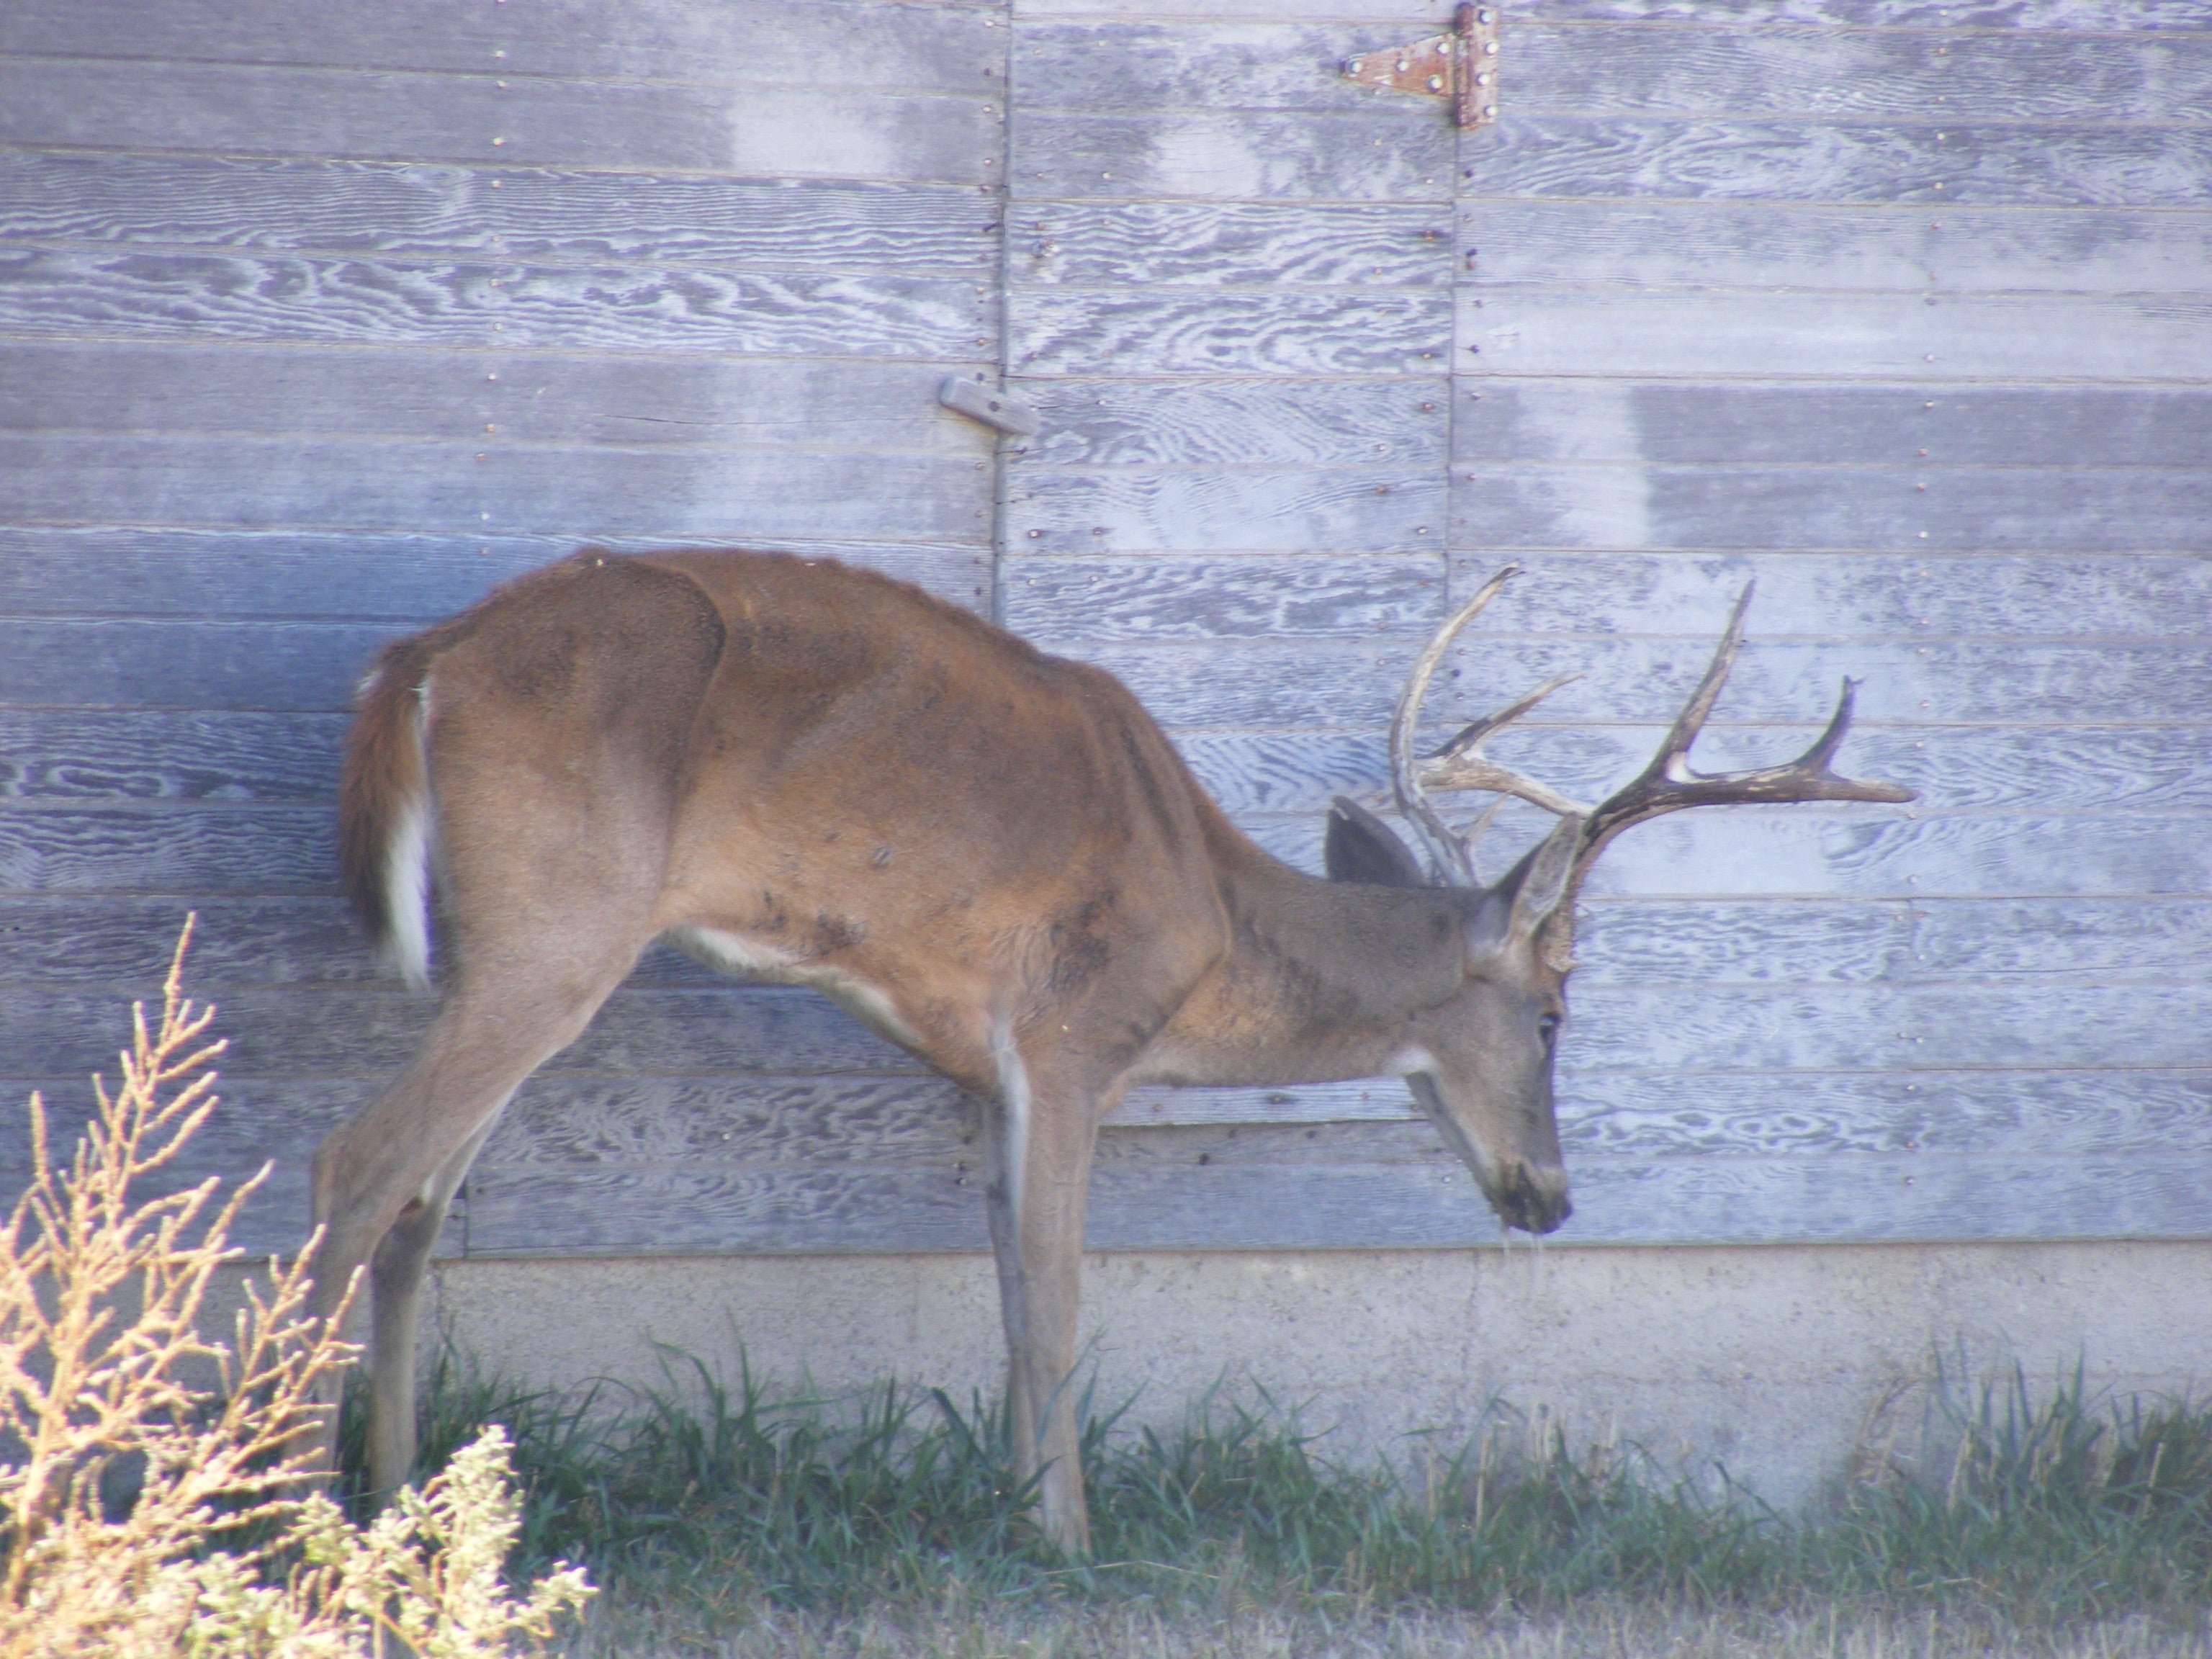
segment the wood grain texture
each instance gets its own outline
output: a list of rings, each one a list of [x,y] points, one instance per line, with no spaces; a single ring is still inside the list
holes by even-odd
[[[1992,898],[2201,898],[2212,894],[2212,860],[2203,853],[2202,817],[1974,817],[1899,818],[1844,817],[1797,807],[1686,814],[1645,827],[1613,846],[1591,875],[1586,890],[1592,898],[1632,896],[1656,899],[1819,899],[1894,902],[1931,896]],[[1317,817],[1255,817],[1242,826],[1265,849],[1296,866],[1319,872],[1322,826]],[[1492,879],[1539,838],[1540,823],[1503,817],[1484,848],[1480,867]]]
[[[1317,556],[1258,562],[1187,559],[1138,561],[1011,559],[1002,564],[1001,617],[1007,626],[1048,647],[1059,639],[1147,638],[1213,639],[1416,632],[1426,637],[1443,593],[1443,554],[1375,556],[1348,559]]]
[[[1859,726],[1975,723],[2016,727],[2054,723],[2195,722],[2211,687],[2212,651],[2195,643],[2038,643],[2033,647],[1985,641],[1777,642],[1752,639],[1739,659],[1716,719],[1789,725],[1821,717],[1844,676],[1856,678]],[[1374,731],[1385,720],[1416,647],[1411,640],[1388,636],[1367,646],[1305,640],[1278,647],[1264,641],[1200,646],[1113,641],[1063,645],[1064,653],[1097,662],[1120,676],[1164,724],[1175,727],[1331,726]],[[1661,725],[1671,720],[1709,659],[1716,638],[1711,632],[1672,641],[1597,640],[1533,641],[1492,636],[1455,649],[1431,692],[1426,713],[1440,723],[1475,719],[1539,682],[1567,672],[1585,676],[1547,701],[1555,720]]]
[[[1978,121],[2074,121],[2084,124],[2200,123],[2212,118],[2212,33],[2101,36],[2066,30],[1923,33],[1789,27],[1670,27],[1659,42],[1649,25],[1581,22],[1564,27],[1522,17],[1511,30],[1508,98],[1520,112],[1778,115],[1817,118],[1875,118],[1942,125],[1955,116]]]
[[[331,811],[325,805],[239,807],[196,804],[180,810],[121,805],[0,810],[0,890],[30,892],[72,890],[191,895],[228,890],[267,893],[328,891],[337,876]]]
[[[1508,107],[1516,114],[1785,115],[1802,118],[1883,118],[1942,124],[1953,112],[1980,120],[2188,123],[2212,117],[2212,34],[2087,36],[2071,32],[1897,33],[1770,26],[1755,28],[1673,27],[1658,35],[1648,24],[1555,23],[1524,15],[1513,18],[1504,79]],[[1018,29],[1013,62],[1014,94],[1024,109],[1344,109],[1411,101],[1343,81],[1337,68],[1348,56],[1403,45],[1405,29],[1241,21],[1092,21],[1073,23],[1026,22]]]
[[[1882,203],[2186,209],[2201,206],[2212,179],[2212,134],[2201,128],[2074,127],[2036,125],[1976,127],[1963,119],[1937,127],[1885,121],[1856,125],[1687,118],[1516,115],[1509,99],[1498,125],[1471,137],[1462,164],[1464,192],[1469,196],[1757,200],[1810,204]]]
[[[1228,304],[1214,295],[1111,291],[1073,293],[1037,289],[1009,295],[1009,337],[1012,372],[1020,375],[1096,374],[1110,368],[1125,374],[1424,374],[1440,375],[1449,368],[1451,323],[1449,301],[1441,291],[1378,295],[1240,293]]]
[[[1453,279],[1451,212],[1443,204],[1369,203],[1351,206],[1305,204],[1151,202],[1034,204],[1016,212],[1011,223],[1009,277],[1013,284],[1094,288],[1174,285],[1218,290],[1255,283],[1374,288],[1449,286]]]
[[[2212,283],[2212,214],[2075,208],[2051,210],[1883,204],[1838,207],[1692,200],[1652,202],[1480,199],[1458,211],[1461,264],[1486,283],[1631,284],[1674,287],[1901,290],[1920,295],[1984,290],[2069,293],[2203,293]]]
[[[821,178],[978,185],[995,181],[1002,120],[997,103],[982,97],[770,88],[725,88],[518,77],[501,86],[493,76],[167,63],[155,76],[131,61],[0,58],[0,143],[49,147],[714,173],[763,179]]]
[[[1017,212],[1028,212],[1031,198],[1121,199],[1160,198],[1435,202],[1448,198],[1453,179],[1453,132],[1430,110],[1377,106],[1350,114],[1291,112],[1093,114],[1025,111],[1016,119],[1009,173]]]
[[[603,76],[663,82],[996,94],[1006,34],[993,10],[950,6],[863,4],[858,0],[813,0],[798,7],[767,0],[738,0],[704,9],[673,0],[538,0],[523,14],[451,7],[429,0],[392,0],[373,16],[349,15],[309,0],[256,0],[249,9],[216,0],[179,0],[150,8],[135,0],[15,0],[0,23],[0,52],[383,70],[443,70],[520,76]]]
[[[465,258],[596,263],[698,263],[846,275],[868,268],[991,276],[997,265],[996,210],[973,187],[819,180],[762,183],[726,178],[350,161],[24,150],[0,154],[0,238],[161,249],[201,246],[362,257]]]
[[[293,617],[362,620],[418,628],[442,619],[482,597],[494,584],[573,553],[586,541],[579,535],[520,536],[363,529],[343,532],[0,526],[0,616]],[[986,546],[749,535],[747,546],[845,561],[885,571],[970,609],[988,608],[988,553]],[[618,551],[642,551],[682,544],[732,545],[730,538],[607,537],[599,542]]]
[[[124,998],[156,995],[186,914],[198,914],[187,969],[191,994],[219,1004],[231,986],[374,981],[382,978],[360,929],[335,896],[197,895],[187,900],[130,894],[51,892],[0,896],[0,980],[13,987],[100,987]]]
[[[1855,730],[1844,751],[1852,772],[1903,781],[1922,792],[1923,810],[1933,811],[2189,812],[2212,810],[2212,776],[2199,764],[2207,736],[2202,724],[2163,726],[2067,726],[2010,730],[1995,726]],[[1232,813],[1324,812],[1334,793],[1388,797],[1383,733],[1379,730],[1357,733],[1180,732],[1176,740],[1203,782]],[[1595,800],[1627,783],[1659,750],[1665,732],[1660,726],[1538,726],[1501,735],[1484,752],[1581,800]],[[1776,763],[1811,745],[1819,728],[1809,723],[1793,728],[1770,726],[1712,727],[1697,743],[1692,763],[1705,770],[1731,770]],[[1427,735],[1437,744],[1452,735],[1447,727]]]
[[[919,1066],[815,994],[725,984],[710,989],[624,989],[614,993],[580,1041],[540,1068],[545,1077],[581,1073],[610,1079],[805,1073],[920,1073]],[[219,1006],[219,1027],[231,1042],[222,1068],[226,1079],[392,1079],[413,1055],[436,1006],[434,996],[383,984],[231,986]],[[0,1048],[9,1075],[33,1078],[79,1074],[113,1061],[114,999],[105,993],[57,988],[22,992],[0,1007]]]
[[[258,340],[507,348],[909,357],[963,365],[978,358],[989,306],[966,278],[872,275],[764,274],[705,268],[441,264],[220,252],[122,252],[102,250],[0,249],[0,329],[51,338],[99,335],[184,341]]]
[[[1321,380],[1287,377],[1157,380],[1117,376],[1112,378],[1023,380],[1019,394],[1039,411],[1043,428],[1014,450],[1028,467],[1066,466],[1340,465],[1396,462],[1429,466],[1445,452],[1451,421],[1449,389],[1442,377],[1409,376]]]
[[[312,712],[340,710],[349,706],[354,681],[379,646],[405,630],[391,625],[325,623],[28,619],[0,620],[0,702],[46,706],[145,709],[264,709]]]
[[[2212,1159],[1924,1160],[1911,1158],[1702,1160],[1586,1166],[1577,1182],[1577,1215],[1558,1237],[1572,1243],[1887,1242],[2201,1236],[2204,1227],[2201,1194]],[[972,1180],[943,1170],[900,1175],[649,1172],[612,1177],[585,1191],[552,1177],[489,1170],[471,1191],[470,1253],[674,1254],[708,1251],[981,1249],[983,1226]],[[1281,1169],[1218,1169],[1192,1165],[1097,1171],[1086,1249],[1470,1248],[1497,1243],[1497,1227],[1463,1171],[1418,1165],[1343,1164]]]
[[[1580,291],[1486,285],[1462,291],[1461,371],[1482,374],[1875,377],[1936,382],[1960,379],[2198,380],[2212,378],[2212,301],[2191,296],[1975,295]]]
[[[1351,469],[1138,471],[1058,473],[1025,468],[1011,472],[1003,516],[1006,546],[1036,554],[1127,550],[1412,551],[1443,544],[1449,507],[1447,481],[1436,471],[1377,466]],[[1002,574],[1010,585],[1023,580],[1009,559]]]
[[[937,404],[942,365],[827,360],[624,355],[253,343],[21,340],[8,345],[15,372],[0,387],[0,430],[307,438],[359,437],[514,443],[838,449],[957,457],[974,465],[992,454],[990,434]]]
[[[243,437],[86,437],[0,434],[0,514],[20,520],[250,529],[341,527],[566,536],[580,542],[611,536],[743,544],[752,538],[841,537],[986,541],[991,477],[963,458],[789,450],[686,451],[663,447],[541,446],[365,441],[320,442]]]
[[[2203,898],[2116,897],[1965,899],[1917,894],[1887,901],[1634,899],[1589,895],[1577,925],[1578,986],[1867,984],[1870,982],[2182,984],[2206,977],[2202,945],[2212,908]],[[332,896],[213,893],[166,898],[58,890],[0,896],[0,981],[12,986],[106,987],[122,997],[153,994],[187,910],[197,911],[191,983],[219,1000],[230,988],[381,980],[360,931]],[[1274,1089],[1150,1091],[1145,1101],[1220,1098],[1249,1117],[1403,1115],[1404,1091],[1392,1081]],[[730,982],[669,951],[649,951],[629,983],[639,988],[714,988]],[[1305,826],[1312,848],[1320,844],[1318,815]]]
[[[1063,23],[1025,17],[1017,27],[1012,65],[1013,96],[1025,119],[1031,111],[1273,111],[1377,112],[1390,117],[1434,106],[1349,82],[1340,72],[1347,57],[1401,46],[1409,37],[1401,21],[1352,25],[1285,21],[1092,19]]]
[[[1887,385],[1662,381],[1558,377],[1521,380],[1484,378],[1458,387],[1452,429],[1456,459],[1465,460],[1646,460],[1667,463],[1928,465],[2202,466],[2212,453],[2212,393],[2200,388],[2154,388],[2070,383],[2030,387],[1905,382]],[[2108,578],[2125,581],[2118,563],[2106,562]]]
[[[234,714],[121,710],[0,710],[0,799],[21,800],[330,800],[334,797],[344,720],[336,714]]]
[[[1454,504],[1462,540],[1496,549],[1705,549],[2008,551],[2197,551],[2212,549],[2212,468],[2179,469],[1674,467],[1507,465],[1462,471],[1466,491]]]
[[[2086,555],[1857,554],[1569,554],[1530,556],[1495,620],[1506,629],[1584,634],[1695,632],[1711,629],[1747,582],[1759,584],[1750,628],[1756,636],[1862,637],[1972,636],[2052,639],[2081,636],[2188,639],[2194,634],[2185,619],[2212,600],[2212,565],[2204,557],[2138,552]],[[1478,552],[1452,556],[1454,592],[1472,592],[1496,568],[1495,557]],[[2154,489],[2165,475],[2148,471],[2117,476],[2142,477]]]

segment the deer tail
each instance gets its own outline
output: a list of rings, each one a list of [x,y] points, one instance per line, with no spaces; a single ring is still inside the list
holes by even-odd
[[[343,890],[385,963],[419,989],[428,986],[434,822],[424,742],[433,653],[421,639],[408,639],[386,647],[361,683],[343,760],[339,796],[339,850]]]

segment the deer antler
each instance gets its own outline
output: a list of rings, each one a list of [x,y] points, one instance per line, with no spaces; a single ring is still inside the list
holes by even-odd
[[[1398,806],[1427,845],[1437,878],[1461,884],[1477,885],[1470,848],[1506,796],[1516,797],[1564,817],[1585,820],[1561,913],[1567,914],[1584,872],[1613,836],[1644,819],[1692,806],[1838,800],[1900,803],[1915,799],[1914,791],[1890,782],[1851,781],[1833,772],[1829,764],[1848,731],[1854,700],[1854,682],[1846,678],[1837,708],[1823,734],[1804,754],[1787,764],[1738,773],[1701,775],[1688,766],[1687,755],[1723,689],[1742,642],[1745,618],[1756,584],[1746,584],[1706,672],[1668,732],[1656,756],[1638,778],[1592,809],[1480,755],[1480,744],[1579,675],[1558,676],[1469,726],[1432,755],[1415,761],[1410,749],[1421,702],[1435,670],[1455,637],[1521,568],[1509,564],[1439,629],[1417,660],[1398,702],[1390,733],[1390,762]],[[1450,830],[1429,800],[1426,790],[1492,790],[1500,797],[1463,838]]]
[[[1559,816],[1587,815],[1591,810],[1479,754],[1481,744],[1562,686],[1581,678],[1574,672],[1556,677],[1505,707],[1468,726],[1435,753],[1415,762],[1410,751],[1422,700],[1432,674],[1453,641],[1522,567],[1505,566],[1439,629],[1417,659],[1399,700],[1391,727],[1389,750],[1395,794],[1401,811],[1415,826],[1430,851],[1436,874],[1448,884],[1480,885],[1473,866],[1472,848],[1506,795],[1520,798]],[[1490,790],[1501,796],[1464,836],[1452,832],[1430,802],[1426,791]]]
[[[1784,804],[1830,799],[1900,804],[1917,799],[1914,791],[1888,781],[1850,780],[1835,773],[1829,764],[1847,733],[1854,704],[1855,682],[1845,677],[1837,708],[1823,733],[1803,754],[1786,764],[1735,773],[1701,774],[1689,767],[1687,755],[1723,688],[1742,641],[1745,616],[1756,587],[1748,582],[1733,610],[1726,633],[1705,675],[1644,771],[1591,812],[1577,864],[1577,879],[1612,838],[1630,826],[1665,813],[1695,806],[1744,804]]]

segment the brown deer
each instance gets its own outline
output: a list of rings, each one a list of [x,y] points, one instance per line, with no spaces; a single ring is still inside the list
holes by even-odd
[[[1451,641],[1515,571],[1502,572],[1443,625],[1413,665],[1389,734],[1396,803],[1427,851],[1426,867],[1378,817],[1340,798],[1328,821],[1325,880],[1261,852],[1225,817],[1131,694],[1102,670],[1057,659],[907,584],[828,561],[734,551],[625,556],[589,550],[506,585],[458,618],[386,648],[362,687],[340,800],[344,882],[370,931],[412,982],[427,984],[433,880],[453,960],[444,1003],[413,1065],[382,1099],[325,1139],[315,1161],[316,1286],[327,1310],[362,1263],[370,1264],[373,1485],[396,1487],[413,1461],[416,1294],[449,1200],[510,1096],[539,1064],[574,1040],[651,942],[663,938],[733,975],[811,987],[987,1103],[989,1221],[1000,1284],[1017,1448],[1051,1541],[1079,1553],[1089,1532],[1070,1395],[1086,1189],[1098,1121],[1137,1083],[1256,1085],[1400,1075],[1507,1225],[1546,1234],[1570,1214],[1551,1085],[1579,880],[1613,836],[1654,815],[1707,804],[1912,799],[1897,785],[1847,781],[1828,769],[1850,719],[1850,682],[1823,737],[1791,764],[1723,777],[1692,772],[1686,759],[1740,646],[1747,587],[1707,674],[1643,775],[1589,808],[1484,758],[1481,744],[1565,681],[1539,688],[1419,759],[1413,743],[1424,690]],[[1465,789],[1520,797],[1560,817],[1550,835],[1490,886],[1424,792]]]

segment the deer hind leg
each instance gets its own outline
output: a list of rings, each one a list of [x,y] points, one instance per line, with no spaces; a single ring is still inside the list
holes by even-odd
[[[420,1285],[448,1204],[508,1098],[537,1066],[574,1041],[631,967],[649,934],[641,926],[635,937],[609,942],[594,971],[554,984],[532,983],[522,974],[467,971],[433,1025],[419,1057],[393,1088],[362,1115],[331,1133],[317,1153],[315,1173],[316,1223],[322,1230],[313,1263],[315,1311],[332,1311],[359,1267],[370,1265],[371,1482],[380,1492],[404,1483],[413,1461],[415,1340]],[[325,1413],[325,1457],[334,1447],[335,1413]],[[576,938],[564,938],[562,956],[574,962]]]
[[[1090,1534],[1073,1383],[1079,1313],[1082,1238],[1095,1137],[1095,1109],[1086,1092],[1036,1086],[1018,1053],[1006,1046],[1000,1051],[1000,1097],[988,1115],[992,1171],[988,1202],[1010,1360],[1008,1385],[1018,1474],[1037,1480],[1038,1522],[1051,1542],[1071,1555],[1088,1553]]]

